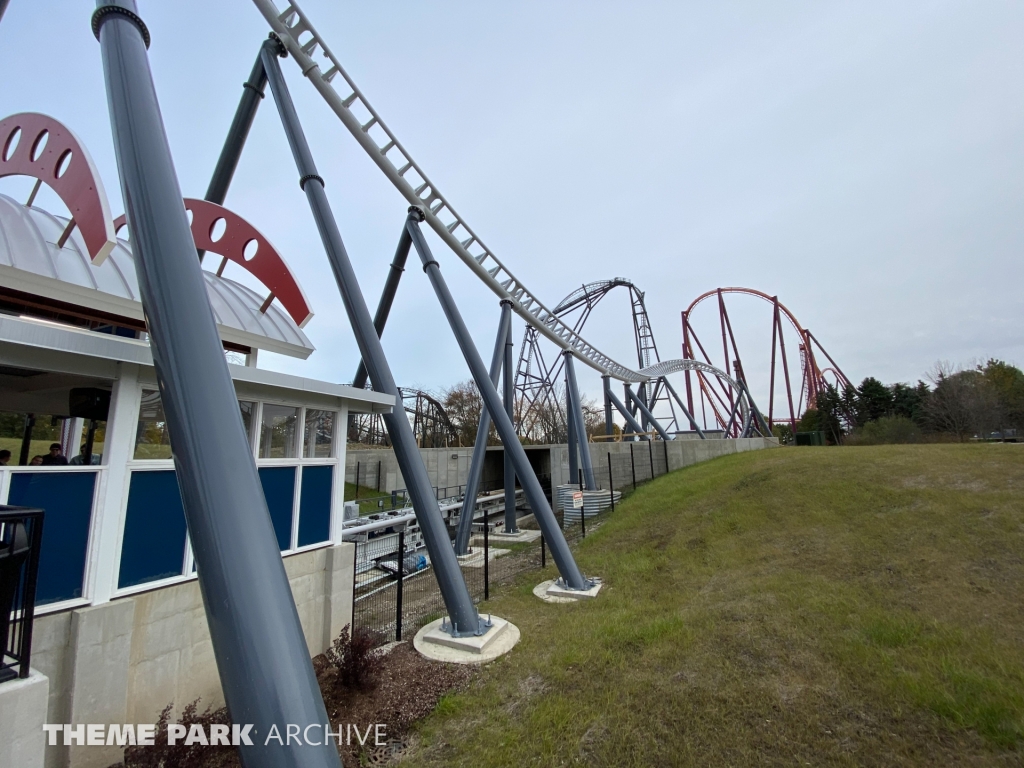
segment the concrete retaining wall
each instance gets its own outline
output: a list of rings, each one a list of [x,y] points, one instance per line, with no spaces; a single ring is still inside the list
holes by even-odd
[[[193,580],[97,605],[37,618],[34,625],[32,665],[49,678],[47,723],[153,723],[166,705],[173,702],[177,711],[198,697],[202,706],[222,707],[224,702],[198,581]],[[354,545],[348,543],[290,555],[283,560],[311,656],[323,652],[351,619]],[[46,749],[45,768],[105,768],[120,760],[120,748],[54,746]]]
[[[636,468],[638,482],[650,478],[651,454],[657,476],[665,473],[667,451],[669,469],[673,470],[726,454],[778,446],[776,439],[754,438],[704,440],[688,437],[667,442],[658,440],[629,443],[611,443],[597,442],[589,444],[598,484],[607,488],[607,455],[612,454],[614,487],[619,488],[632,482],[632,467]],[[377,488],[378,469],[381,493],[405,487],[393,449],[359,449],[350,445],[346,452],[346,482],[355,483],[358,468],[359,485]],[[433,487],[454,489],[466,483],[473,448],[422,448],[421,452]],[[567,445],[524,446],[534,468],[540,474],[550,474],[553,487],[568,482],[576,482],[576,478],[569,478]],[[500,488],[503,484],[503,447],[489,447],[482,482],[482,488]]]

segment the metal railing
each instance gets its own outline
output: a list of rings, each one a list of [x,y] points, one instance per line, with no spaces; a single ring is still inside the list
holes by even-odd
[[[4,642],[0,664],[0,683],[17,678],[27,678],[29,674],[36,586],[43,526],[43,510],[22,507],[0,506],[0,637]]]
[[[409,639],[420,626],[444,615],[444,604],[429,562],[422,551],[406,551],[408,539],[403,521],[388,527],[385,518],[376,524],[382,526],[356,543],[352,625],[375,630],[381,643]],[[637,443],[629,455],[594,452],[595,474],[602,491],[585,491],[585,508],[573,510],[571,500],[555,498],[553,510],[567,542],[573,547],[595,530],[610,514],[615,514],[621,499],[646,482],[666,474],[670,470],[665,445]],[[496,588],[513,583],[521,574],[545,569],[552,562],[542,535],[517,542],[496,532],[504,518],[503,511],[483,509],[484,515],[475,518],[469,555],[460,558],[460,568],[474,602],[489,600]],[[520,528],[525,531],[538,528],[529,515],[520,519]],[[548,494],[552,492],[550,476],[542,475],[539,479]],[[553,490],[568,488],[582,489],[578,483]]]

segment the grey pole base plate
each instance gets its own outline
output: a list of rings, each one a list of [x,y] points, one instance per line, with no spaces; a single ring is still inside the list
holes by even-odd
[[[413,641],[414,649],[428,659],[444,662],[466,664],[482,664],[493,660],[509,652],[518,642],[521,636],[520,630],[512,623],[498,617],[491,616],[492,627],[483,636],[453,637],[440,627],[445,619],[439,619],[424,626],[416,634]]]

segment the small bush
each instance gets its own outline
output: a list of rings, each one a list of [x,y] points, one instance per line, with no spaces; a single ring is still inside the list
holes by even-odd
[[[174,704],[169,704],[162,711],[157,722],[157,729],[154,746],[140,746],[128,747],[124,754],[124,768],[218,768],[238,765],[236,747],[230,746],[209,746],[201,744],[186,745],[179,743],[172,746],[168,745],[168,729]],[[212,710],[208,706],[202,713],[198,712],[199,698],[184,708],[179,719],[175,721],[189,730],[194,723],[200,725],[204,733],[209,734],[211,724],[231,725],[226,708]]]
[[[375,686],[377,678],[384,666],[384,657],[374,649],[382,643],[378,633],[360,626],[350,633],[350,625],[346,625],[331,647],[324,654],[328,666],[337,671],[336,683],[343,688],[362,691],[370,690]]]
[[[921,429],[911,419],[900,416],[887,416],[869,422],[858,428],[846,438],[846,445],[870,445],[920,443],[922,439]]]

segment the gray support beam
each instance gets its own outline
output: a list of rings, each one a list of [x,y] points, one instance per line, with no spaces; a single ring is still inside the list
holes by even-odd
[[[261,56],[257,56],[248,80],[243,84],[243,91],[241,97],[212,176],[205,196],[206,200],[222,206],[241,156],[242,151],[264,93],[267,77]]]
[[[206,192],[205,199],[219,205],[223,204],[261,100],[263,99],[266,82],[266,75],[261,56],[258,56],[248,79],[243,85],[243,91],[237,108]],[[206,251],[198,250],[199,258],[201,262]]]
[[[411,239],[406,229],[403,228],[377,308],[373,321],[373,325],[379,339],[381,338],[403,273],[411,245]],[[353,387],[360,389],[365,387],[367,379],[367,371],[364,363],[361,359],[352,383]]]
[[[618,397],[609,389],[608,396],[611,402],[624,418],[629,429],[638,434],[643,431],[641,426]],[[649,436],[643,435],[644,439],[649,439]]]
[[[453,633],[461,636],[482,634],[485,630],[465,583],[432,487],[389,365],[373,324],[324,190],[277,59],[280,49],[272,40],[263,47],[263,58],[269,81],[300,176],[300,184],[308,200],[362,357],[375,390],[395,397],[396,407],[383,417],[423,535],[425,545],[453,626]]]
[[[624,399],[625,405],[629,408],[629,412],[632,418],[636,421],[638,412],[637,407],[631,403],[631,393],[627,382],[623,382]],[[647,432],[646,428],[643,425],[634,431],[641,432]],[[634,441],[641,439],[639,436],[635,436],[630,439]]]
[[[578,441],[572,405],[567,390],[566,392],[566,408],[567,442],[569,473],[569,483],[577,483],[579,474]]]
[[[586,431],[586,426],[582,410],[582,406],[574,368],[573,354],[567,351],[563,353],[565,364],[567,395],[570,407],[572,411],[581,463],[583,471],[584,481],[587,490],[597,490]]]
[[[116,156],[157,379],[168,424],[175,466],[220,680],[232,722],[254,724],[255,745],[238,749],[244,768],[341,768],[337,748],[328,742],[319,746],[262,742],[273,724],[320,725],[328,721],[242,420],[201,271],[165,133],[146,51],[149,35],[132,0],[118,0],[116,5],[101,0],[91,21],[99,39]]]
[[[507,446],[503,449],[504,457],[505,515],[505,533],[518,533],[516,513],[516,474],[510,451]],[[509,322],[504,349],[504,376],[503,380],[504,388],[503,396],[505,411],[511,423],[514,419],[514,407],[515,373],[513,366],[513,355],[514,347],[512,339],[511,324]],[[514,439],[519,442],[517,434]]]
[[[638,393],[630,393],[637,405],[641,403],[647,404],[647,382],[640,382],[638,386]],[[647,414],[644,409],[639,409],[641,423],[645,431],[649,431],[650,426]],[[627,406],[630,401],[627,398]]]
[[[455,551],[457,555],[467,555],[479,486],[482,474],[491,422],[489,412],[484,408],[482,409],[466,484],[466,489],[455,541]],[[506,299],[501,301],[501,314],[489,371],[489,378],[496,388],[503,363],[506,341],[511,325],[511,301]]]
[[[425,216],[419,208],[411,207],[407,224],[427,275],[451,327],[470,370],[507,452],[511,452],[514,464],[526,497],[567,588],[575,590],[587,590],[593,585],[580,571],[555,518],[542,488],[515,433],[514,425],[505,412],[499,394],[488,378],[486,370],[462,317],[434,259],[418,225]]]
[[[627,394],[633,401],[643,415],[645,419],[646,424],[653,426],[662,439],[667,441],[672,439],[660,423],[654,416],[642,398],[632,393],[627,383],[626,389]]]
[[[762,414],[756,406],[744,380],[738,380],[739,385],[741,386],[746,397],[751,413],[751,417],[756,421],[758,428],[761,432],[762,436],[768,437],[772,436],[772,432]]]
[[[691,426],[697,433],[702,440],[707,438],[695,420],[693,416],[687,408],[666,377],[663,379],[666,389],[675,400],[687,418]]]
[[[610,436],[614,435],[613,424],[612,405],[609,397],[610,389],[610,375],[603,375],[602,380],[604,401],[605,421],[605,435]]]

